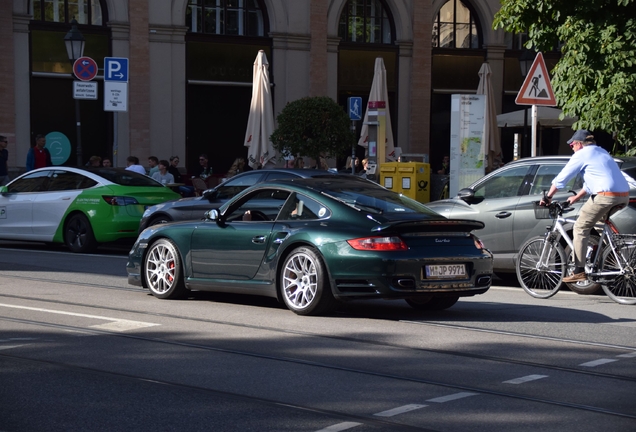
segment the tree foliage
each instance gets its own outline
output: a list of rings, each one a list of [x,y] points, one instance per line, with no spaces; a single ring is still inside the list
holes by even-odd
[[[501,8],[495,16],[494,27],[516,32],[527,32],[529,39],[526,47],[546,52],[561,44],[562,57],[552,71],[552,83],[557,101],[565,114],[580,117],[574,127],[592,130],[601,130],[616,134],[618,144],[630,148],[628,153],[636,155],[636,0],[501,0]]]
[[[271,136],[271,140],[276,150],[283,154],[292,154],[296,156],[309,156],[318,161],[321,156],[328,158],[341,156],[347,153],[355,144],[355,138],[350,129],[350,119],[342,108],[329,97],[307,97],[288,103],[277,117],[278,126]]]

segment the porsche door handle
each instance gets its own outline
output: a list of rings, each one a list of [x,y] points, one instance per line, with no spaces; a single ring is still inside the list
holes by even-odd
[[[508,217],[512,215],[512,213],[510,212],[501,212],[497,214],[496,213],[495,217],[501,219],[507,218]]]
[[[259,244],[265,243],[266,236],[257,236],[252,238],[252,243]]]

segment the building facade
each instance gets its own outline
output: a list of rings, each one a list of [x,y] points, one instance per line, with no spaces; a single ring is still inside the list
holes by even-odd
[[[258,50],[264,50],[269,60],[276,114],[289,102],[307,96],[329,96],[344,106],[349,96],[361,96],[366,105],[372,80],[375,57],[382,56],[386,67],[394,142],[406,153],[427,154],[433,166],[448,152],[450,137],[450,101],[452,93],[474,93],[478,87],[480,65],[487,60],[491,68],[498,113],[515,110],[514,98],[522,82],[518,61],[522,39],[492,28],[493,17],[500,5],[498,0],[56,0],[3,0],[0,4],[0,95],[0,134],[9,137],[10,165],[17,170],[25,166],[26,154],[36,135],[57,132],[68,138],[71,151],[67,164],[78,162],[77,118],[80,118],[80,161],[85,162],[93,155],[113,158],[117,166],[125,166],[126,156],[135,155],[144,163],[150,154],[165,159],[176,154],[191,169],[201,153],[207,153],[216,172],[225,172],[234,158],[247,154],[243,143],[251,96],[252,66]],[[84,54],[98,63],[98,100],[73,100],[73,73],[63,40],[75,18],[86,41]],[[128,108],[124,113],[105,110],[103,77],[104,57],[120,57],[129,59]],[[512,158],[504,133],[504,159]]]

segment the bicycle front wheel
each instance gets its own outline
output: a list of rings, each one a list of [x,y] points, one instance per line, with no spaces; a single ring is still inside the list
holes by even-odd
[[[565,252],[560,244],[554,244],[546,243],[544,237],[536,237],[529,240],[521,247],[516,264],[516,269],[519,282],[525,291],[530,295],[536,298],[546,299],[557,293],[562,283],[563,276],[566,268],[567,261]]]
[[[624,274],[613,277],[608,277],[606,281],[602,283],[602,287],[607,296],[617,303],[621,304],[632,305],[636,304],[636,244],[625,244],[616,250],[618,257],[614,254],[611,247],[607,247],[603,255],[603,261],[601,267],[601,272],[610,271],[619,271],[622,265],[624,270]]]

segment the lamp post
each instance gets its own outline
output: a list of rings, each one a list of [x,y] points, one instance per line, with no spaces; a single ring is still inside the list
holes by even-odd
[[[535,53],[529,49],[525,49],[519,58],[519,63],[521,71],[522,77],[525,79],[530,69],[535,58]],[[528,146],[528,136],[527,131],[528,121],[527,117],[528,113],[528,108],[524,108],[524,118],[523,139],[522,148],[523,146],[522,154]]]
[[[66,46],[68,57],[71,64],[74,64],[76,60],[82,57],[85,44],[85,39],[77,27],[77,22],[74,18],[71,22],[72,26],[69,32],[65,35],[64,39]],[[81,167],[83,162],[82,157],[81,134],[80,107],[79,99],[75,99],[75,105],[76,127],[77,139],[76,148],[77,166]]]

